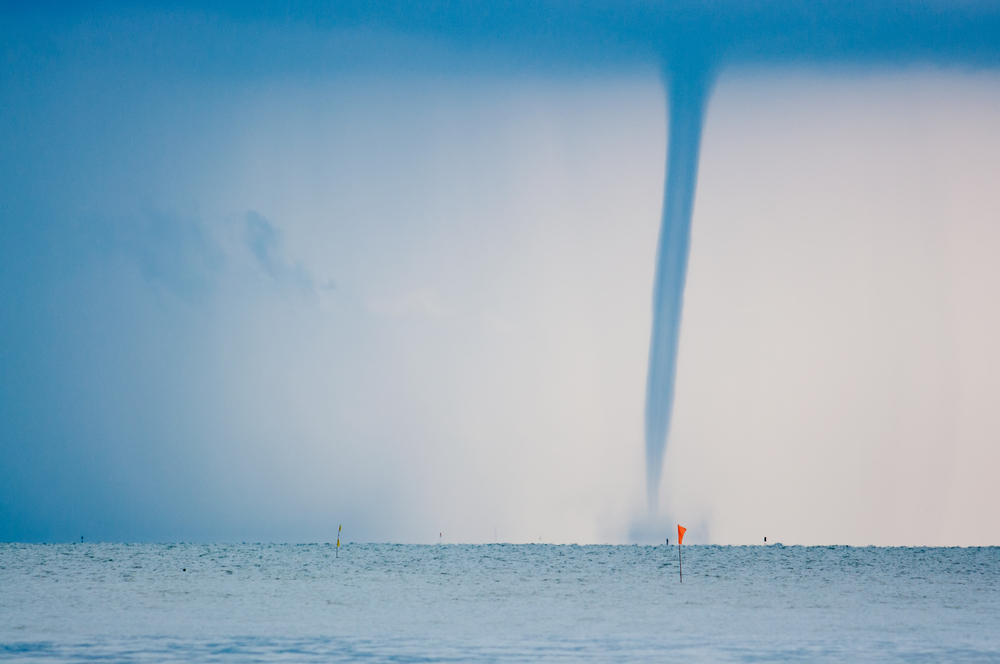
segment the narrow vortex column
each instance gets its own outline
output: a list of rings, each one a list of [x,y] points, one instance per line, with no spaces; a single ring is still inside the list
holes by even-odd
[[[677,357],[682,309],[690,242],[690,231],[697,176],[702,126],[710,78],[708,68],[700,61],[675,61],[667,67],[666,76],[669,132],[662,223],[658,245],[653,296],[653,317],[648,366],[645,423],[647,478],[647,495],[650,514],[658,510],[659,489],[667,440],[670,430],[674,398]]]

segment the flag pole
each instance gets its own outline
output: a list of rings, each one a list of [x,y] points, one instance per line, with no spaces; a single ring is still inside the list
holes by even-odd
[[[681,549],[684,535],[687,529],[678,524],[678,545],[679,567],[680,582],[682,583],[683,579],[682,570],[682,564]]]

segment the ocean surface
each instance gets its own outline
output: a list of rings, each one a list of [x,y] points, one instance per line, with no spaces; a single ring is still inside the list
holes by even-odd
[[[332,545],[0,544],[0,660],[13,662],[306,661],[425,662],[434,661],[539,662],[543,661],[656,662],[803,661],[1000,662],[1000,548],[905,548],[684,546],[683,583],[679,583],[677,546],[433,545],[348,544],[337,553]]]

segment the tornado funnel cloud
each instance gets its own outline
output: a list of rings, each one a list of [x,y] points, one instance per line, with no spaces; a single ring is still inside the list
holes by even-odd
[[[699,62],[675,62],[666,71],[669,132],[662,222],[658,245],[653,296],[653,317],[649,356],[645,413],[645,430],[648,504],[651,513],[657,510],[664,457],[672,418],[680,327],[690,242],[690,231],[696,185],[703,118],[710,80],[708,68]]]

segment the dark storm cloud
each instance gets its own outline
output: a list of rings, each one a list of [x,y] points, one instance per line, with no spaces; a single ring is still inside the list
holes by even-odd
[[[425,67],[450,72],[481,68],[488,72],[624,70],[666,66],[673,108],[688,108],[698,131],[705,99],[684,96],[684,89],[707,96],[713,74],[728,66],[798,62],[888,68],[919,63],[965,67],[994,67],[1000,56],[1000,4],[981,2],[469,2],[156,3],[139,9],[117,2],[4,4],[0,11],[0,335],[0,540],[77,539],[81,528],[107,539],[217,538],[254,532],[254,518],[245,516],[246,529],[233,528],[206,467],[220,435],[207,424],[206,404],[218,398],[206,377],[215,289],[231,261],[197,214],[177,213],[189,205],[178,193],[195,190],[231,137],[226,118],[235,98],[252,107],[255,97],[237,86],[285,77],[319,77],[347,71],[365,75]],[[273,223],[243,207],[246,247],[264,274],[307,291],[316,291],[307,272],[282,256],[280,234]],[[684,264],[674,262],[665,347],[666,383],[671,391]],[[686,237],[696,173],[698,141],[692,129],[693,143],[676,158],[689,161],[687,173],[678,172],[679,228]],[[672,396],[665,397],[653,438],[665,439]],[[262,536],[298,537],[296,533],[265,525]],[[649,463],[661,463],[664,450],[656,442]]]

